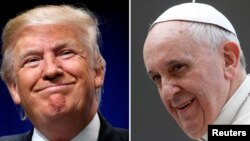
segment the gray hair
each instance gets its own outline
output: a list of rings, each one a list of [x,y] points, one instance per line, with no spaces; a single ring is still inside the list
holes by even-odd
[[[217,49],[223,41],[232,41],[236,43],[239,47],[240,51],[240,62],[243,68],[246,68],[246,64],[243,52],[240,46],[240,43],[236,35],[222,28],[211,24],[207,24],[195,22],[187,22],[190,24],[190,28],[188,28],[194,40],[199,43],[204,43],[208,46],[212,47],[213,49]]]
[[[4,81],[8,84],[15,83],[15,75],[13,71],[13,48],[15,42],[15,38],[20,31],[24,28],[31,25],[55,24],[60,24],[60,23],[73,25],[79,28],[82,33],[87,33],[87,35],[83,38],[82,42],[85,42],[87,46],[86,48],[90,54],[90,63],[93,68],[99,68],[103,67],[105,72],[106,63],[100,52],[99,48],[98,41],[100,34],[98,27],[98,22],[96,17],[89,11],[85,9],[77,8],[72,6],[66,5],[48,5],[44,6],[40,6],[33,9],[29,10],[10,20],[6,25],[3,30],[2,37],[3,44],[2,49],[3,59],[1,67],[1,76]],[[101,88],[97,90],[98,98],[100,101]]]

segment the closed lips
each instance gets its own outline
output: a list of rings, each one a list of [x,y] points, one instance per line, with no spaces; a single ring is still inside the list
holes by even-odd
[[[38,92],[49,88],[56,87],[64,86],[73,84],[73,82],[69,82],[71,83],[56,84],[50,84],[36,87],[34,90],[36,92]]]

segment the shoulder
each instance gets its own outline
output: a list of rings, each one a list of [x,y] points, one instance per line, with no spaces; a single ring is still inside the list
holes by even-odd
[[[117,128],[111,127],[110,128],[106,130],[101,130],[104,128],[101,128],[99,135],[99,137],[98,141],[127,141],[129,140],[128,137],[129,139],[128,134],[128,130],[124,129]]]
[[[99,134],[99,138],[98,141],[128,141],[129,139],[128,140],[129,136],[128,131],[129,130],[125,129],[112,127],[105,119],[103,116],[99,115],[100,116],[101,126]]]
[[[31,141],[32,133],[32,131],[28,131],[30,132],[25,132],[27,133],[13,135],[0,137],[0,141]]]
[[[129,139],[128,140],[129,136],[128,137],[129,134],[127,129],[125,129],[117,128],[113,128],[121,141],[128,141]]]
[[[248,96],[248,100],[246,102],[241,108],[239,111],[239,112],[236,119],[233,124],[250,124],[250,113],[249,109],[250,103],[250,96]]]

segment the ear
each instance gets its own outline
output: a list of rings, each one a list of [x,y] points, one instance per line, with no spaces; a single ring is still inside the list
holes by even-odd
[[[96,68],[95,71],[95,79],[94,77],[95,88],[99,88],[103,86],[104,78],[104,68],[102,65],[100,68]]]
[[[223,49],[224,61],[224,66],[225,78],[231,79],[235,76],[237,69],[237,68],[239,64],[240,56],[240,48],[236,43],[232,42],[226,42],[225,44],[224,42],[222,49]]]
[[[8,84],[7,86],[11,95],[12,98],[15,104],[20,105],[21,104],[21,100],[19,94],[17,90],[17,87],[15,83],[10,83],[12,84]]]

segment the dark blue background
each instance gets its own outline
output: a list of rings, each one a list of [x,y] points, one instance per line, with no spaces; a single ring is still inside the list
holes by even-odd
[[[25,1],[17,0],[0,1],[0,23],[1,31],[7,20],[14,17],[23,10],[29,9],[37,5],[46,4],[71,4],[88,8],[90,11],[94,12],[99,19],[100,25],[100,29],[102,34],[100,44],[102,53],[107,63],[106,73],[104,87],[104,91],[102,94],[102,100],[100,104],[100,110],[106,118],[113,126],[125,128],[129,129],[129,4],[128,0],[84,0],[80,1],[72,0],[27,0]],[[5,85],[1,79],[0,81],[0,136],[14,134],[24,132],[32,128],[32,126],[29,121],[21,121],[15,105],[12,100]]]

